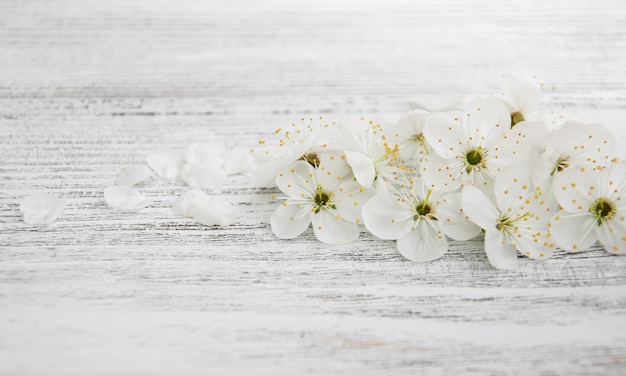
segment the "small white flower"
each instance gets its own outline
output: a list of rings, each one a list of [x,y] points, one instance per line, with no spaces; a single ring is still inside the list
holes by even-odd
[[[191,217],[191,210],[193,201],[200,198],[207,196],[205,192],[199,189],[190,189],[183,193],[173,202],[172,207],[173,212],[177,214],[182,215],[186,217]]]
[[[559,173],[556,179],[554,190],[555,196],[562,208],[551,221],[551,230],[559,246],[567,251],[582,251],[591,246],[598,240],[602,243],[606,251],[611,253],[622,254],[626,252],[626,162],[618,162],[598,171],[569,168]]]
[[[151,178],[155,175],[153,171],[148,165],[129,165],[124,167],[122,171],[119,174],[116,179],[116,184],[121,185],[132,186],[139,183]]]
[[[542,107],[543,94],[539,85],[531,77],[523,77],[516,74],[503,74],[502,88],[504,95],[503,101],[507,106],[509,110],[511,119],[511,126],[513,127],[522,122],[528,120],[537,120]]]
[[[191,201],[189,208],[189,212],[192,218],[203,225],[210,226],[227,226],[233,223],[238,215],[238,208],[226,201],[221,197],[213,195],[196,195]]]
[[[427,143],[423,133],[426,120],[431,113],[421,110],[412,110],[402,116],[396,125],[391,127],[389,131],[391,143],[398,146],[403,164],[417,165],[421,159],[432,152],[432,147]]]
[[[53,195],[46,193],[36,193],[21,200],[19,208],[23,215],[24,222],[30,225],[37,226],[47,225],[55,221],[61,214],[65,206],[63,202]]]
[[[402,186],[398,189],[392,189],[387,193],[379,193],[368,201],[365,205],[362,213],[365,226],[371,233],[380,238],[385,239],[397,240],[397,246],[400,253],[408,259],[415,261],[431,261],[444,255],[448,249],[447,235],[456,240],[467,240],[477,235],[481,229],[466,219],[461,210],[461,197],[460,193],[445,194],[426,189],[419,178],[409,180],[406,186]]]
[[[315,164],[317,158],[317,154],[321,152],[326,148],[325,139],[326,134],[329,124],[322,121],[322,117],[319,117],[320,124],[313,124],[314,120],[313,118],[306,119],[302,117],[300,124],[293,123],[286,130],[281,128],[276,129],[275,133],[280,136],[277,146],[269,145],[267,141],[260,140],[258,149],[251,149],[257,165],[252,184],[255,186],[265,186],[273,183],[279,171],[287,167],[296,160],[303,159]]]
[[[362,117],[359,124],[342,124],[337,137],[339,143],[336,147],[342,146],[346,157],[346,161],[350,166],[356,179],[364,188],[371,188],[375,181],[388,181],[397,179],[400,162],[399,158],[400,156],[398,145],[387,141],[388,138],[384,132],[384,127],[391,127],[391,124],[378,120],[371,120],[367,121]]]
[[[361,208],[373,192],[360,186],[358,182],[353,180],[349,167],[338,154],[326,152],[319,154],[319,164],[315,166],[305,161],[297,161],[288,168],[279,173],[276,182],[279,189],[286,195],[285,200],[272,215],[270,220],[272,229],[276,236],[283,239],[289,239],[297,237],[308,228],[311,223],[317,239],[326,243],[347,243],[357,239],[360,231],[358,223],[362,223],[361,214]]]
[[[551,216],[551,209],[543,202],[541,197],[530,192],[530,180],[527,170],[517,165],[510,165],[504,169],[495,180],[494,189],[495,203],[487,197],[484,193],[474,186],[464,186],[462,193],[462,209],[469,219],[485,230],[485,250],[491,264],[498,269],[514,269],[517,264],[517,251],[528,257],[540,260],[550,257],[555,247],[548,229],[548,222]]]
[[[494,98],[475,100],[470,106],[471,110],[464,114],[458,113],[434,113],[429,116],[424,127],[424,135],[427,143],[432,146],[435,151],[423,159],[421,165],[421,176],[431,188],[453,191],[465,185],[490,186],[494,178],[503,167],[515,161],[519,163],[522,158],[526,159],[525,150],[520,144],[517,139],[509,137],[510,115],[502,102]]]
[[[150,204],[151,200],[132,187],[119,185],[117,186],[113,186],[107,187],[104,191],[104,197],[107,204],[115,209],[123,211],[140,211]]]
[[[535,161],[532,178],[535,185],[544,192],[551,193],[555,178],[564,170],[582,168],[589,170],[596,170],[611,163],[614,144],[614,140],[611,133],[605,128],[599,124],[589,125],[571,121],[565,123],[558,129],[551,132],[547,138],[544,151]]]

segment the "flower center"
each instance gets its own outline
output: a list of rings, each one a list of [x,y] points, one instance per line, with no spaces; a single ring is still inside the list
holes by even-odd
[[[409,139],[413,142],[421,145],[425,151],[426,154],[429,155],[429,152],[424,135],[422,134],[424,133],[418,133],[420,134],[416,134]]]
[[[597,221],[599,227],[606,221],[615,215],[615,208],[613,203],[609,199],[605,198],[598,198],[591,207],[590,211],[594,216]]]
[[[500,217],[497,224],[496,223],[496,228],[497,230],[506,232],[506,233],[510,234],[513,229],[514,232],[514,227],[517,222],[531,215],[530,214],[529,212],[525,212],[527,213],[522,214],[517,217],[512,219],[505,215]]]
[[[313,152],[308,152],[301,156],[300,160],[301,159],[307,162],[314,167],[318,167],[320,163],[319,157],[318,157],[317,153]]]
[[[516,124],[526,120],[522,112],[518,111],[515,111],[511,113],[511,128],[515,126]]]
[[[465,157],[467,166],[466,169],[469,174],[475,167],[480,165],[484,168],[483,156],[482,151],[483,153],[483,148],[481,145],[480,147],[470,150],[466,153]]]
[[[557,172],[562,172],[565,168],[569,167],[569,156],[561,156],[563,157],[559,157],[554,168],[551,173],[551,175],[553,175]]]
[[[328,205],[329,201],[331,200],[333,195],[323,190],[321,184],[318,184],[316,193],[313,198],[314,204],[315,213],[319,213],[324,207],[329,207],[335,209],[335,205]]]
[[[429,203],[429,199],[432,192],[433,191],[429,190],[425,199],[417,202],[415,208],[416,213],[413,218],[416,220],[421,217],[427,216],[431,219],[438,220],[434,216],[434,210]]]

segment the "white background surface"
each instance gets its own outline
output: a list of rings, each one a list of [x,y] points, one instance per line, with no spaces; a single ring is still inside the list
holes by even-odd
[[[274,238],[267,222],[276,204],[269,199],[274,191],[248,188],[243,177],[230,180],[220,192],[244,213],[232,227],[208,228],[172,214],[169,204],[185,188],[158,182],[141,187],[156,202],[143,213],[120,213],[107,207],[101,194],[125,164],[142,163],[149,151],[183,149],[214,134],[246,146],[303,116],[322,115],[331,121],[346,116],[388,115],[394,121],[406,110],[406,100],[429,94],[456,92],[465,96],[499,93],[499,74],[514,71],[535,76],[565,119],[600,122],[623,135],[626,92],[626,9],[621,1],[442,1],[436,2],[238,1],[1,1],[0,11],[0,375],[68,374],[422,374],[623,374],[626,370],[626,258],[609,255],[598,248],[576,256],[559,252],[544,264],[522,258],[518,271],[500,272],[489,265],[479,240],[453,243],[443,259],[422,265],[403,260],[392,244],[363,233],[359,241],[343,247],[319,244],[310,232],[291,242]],[[64,215],[50,227],[34,228],[24,224],[18,210],[19,199],[38,190],[54,193],[68,202]]]

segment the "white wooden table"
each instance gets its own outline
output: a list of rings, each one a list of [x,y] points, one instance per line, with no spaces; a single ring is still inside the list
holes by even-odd
[[[426,264],[409,263],[396,252],[394,244],[363,233],[359,241],[345,246],[323,246],[310,232],[293,241],[276,240],[267,224],[276,204],[269,199],[274,191],[248,188],[243,178],[234,178],[217,191],[242,209],[242,215],[230,228],[206,227],[171,213],[170,203],[184,188],[177,184],[153,183],[141,187],[156,203],[142,213],[121,213],[106,206],[102,194],[125,164],[142,163],[149,151],[182,149],[213,134],[248,145],[302,116],[321,115],[328,119],[359,115],[388,115],[395,121],[405,109],[406,100],[433,93],[457,92],[466,96],[498,92],[500,74],[512,71],[538,76],[550,97],[563,104],[566,118],[603,122],[614,129],[623,128],[626,115],[626,8],[621,1],[473,2],[357,1],[164,1],[2,0],[0,12],[0,375],[227,374],[622,374],[626,373],[626,258],[609,255],[598,248],[575,256],[559,252],[544,264],[524,259],[516,271],[500,272],[489,266],[480,241],[454,242],[445,258]],[[69,203],[61,219],[49,226],[37,229],[23,223],[17,204],[23,196],[42,191],[53,193]]]

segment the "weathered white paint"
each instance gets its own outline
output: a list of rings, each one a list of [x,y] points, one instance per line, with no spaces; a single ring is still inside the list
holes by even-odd
[[[619,133],[625,116],[626,8],[618,1],[503,2],[491,1],[417,3],[413,1],[241,1],[1,1],[0,5],[0,374],[286,374],[590,374],[623,374],[626,370],[626,258],[609,255],[601,250],[572,255],[561,252],[543,263],[522,259],[518,271],[504,272],[490,268],[479,241],[452,242],[450,252],[440,260],[423,265],[404,261],[391,243],[363,234],[357,242],[344,246],[323,246],[309,232],[293,242],[275,239],[268,226],[273,191],[248,188],[243,177],[233,177],[219,193],[238,205],[243,214],[232,227],[208,228],[173,214],[168,207],[183,187],[161,182],[139,185],[156,203],[142,213],[121,213],[107,207],[101,194],[125,164],[142,163],[149,151],[184,148],[213,134],[248,145],[302,116],[324,116],[331,121],[343,116],[401,114],[405,101],[424,94],[456,91],[464,95],[498,92],[498,74],[510,71],[536,74],[566,118],[603,122]],[[51,226],[36,229],[21,222],[17,201],[34,191],[50,191],[68,202],[64,215]]]

